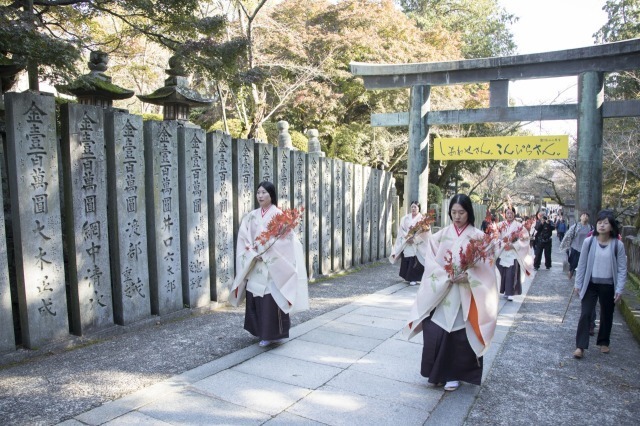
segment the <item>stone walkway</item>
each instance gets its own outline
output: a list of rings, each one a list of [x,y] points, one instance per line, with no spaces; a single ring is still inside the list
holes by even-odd
[[[418,288],[397,284],[348,305],[325,314],[292,328],[290,341],[276,347],[264,349],[254,345],[120,399],[79,415],[62,425],[113,425],[140,424],[150,425],[279,424],[374,425],[402,423],[406,425],[437,424],[461,424],[480,387],[463,384],[457,392],[445,395],[442,388],[430,387],[419,373],[422,346],[420,338],[409,342],[399,332]],[[521,303],[500,301],[500,317],[495,339],[485,359],[485,375],[492,367]]]
[[[573,359],[575,328],[580,308],[579,301],[573,299],[563,320],[572,285],[561,270],[561,256],[555,239],[552,270],[542,270],[525,282],[523,295],[511,302],[501,299],[496,336],[486,357],[482,387],[463,384],[457,392],[446,393],[440,388],[428,386],[419,373],[422,340],[406,341],[399,332],[418,288],[395,284],[344,305],[298,323],[291,330],[291,339],[282,345],[266,348],[251,344],[193,368],[91,409],[71,410],[73,417],[60,425],[216,425],[220,424],[293,425],[555,425],[636,425],[640,415],[640,347],[617,310],[615,315],[610,355],[599,354],[592,337],[592,345],[582,360]],[[398,267],[385,264],[315,285],[328,287],[352,282],[372,286],[376,278],[393,282]],[[0,386],[4,376],[39,368],[37,360],[20,367],[0,370]],[[57,356],[81,363],[84,347]],[[104,362],[98,371],[101,381],[108,380],[109,370]],[[7,424],[52,424],[45,418],[33,423],[16,421]],[[118,351],[109,353],[118,375]],[[140,366],[153,365],[154,359],[136,359]],[[136,381],[136,374],[130,371],[126,377]],[[0,395],[0,420],[2,411],[4,395]],[[95,345],[92,356],[105,346]],[[123,349],[117,339],[109,344]],[[326,289],[335,294],[341,290],[334,287]],[[58,385],[59,400],[65,391]]]

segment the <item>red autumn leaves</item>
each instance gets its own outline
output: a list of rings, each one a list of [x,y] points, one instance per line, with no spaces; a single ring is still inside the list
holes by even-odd
[[[280,213],[276,214],[270,221],[267,226],[267,229],[257,236],[255,243],[256,248],[262,246],[266,248],[258,255],[263,254],[279,239],[287,235],[298,226],[301,220],[304,207],[299,208],[285,209]]]

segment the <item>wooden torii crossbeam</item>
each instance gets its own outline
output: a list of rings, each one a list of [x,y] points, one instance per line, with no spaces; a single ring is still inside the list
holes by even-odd
[[[435,125],[578,119],[577,212],[588,210],[593,218],[602,205],[602,131],[604,118],[640,116],[640,100],[604,102],[604,73],[640,69],[640,38],[624,41],[568,50],[523,55],[444,62],[405,64],[383,64],[351,63],[351,73],[363,77],[365,88],[369,90],[411,88],[409,112],[372,115],[372,126],[409,126],[408,168],[407,172],[409,199],[427,205],[429,127]],[[566,76],[578,76],[578,104],[568,104],[509,107],[509,81]],[[490,82],[490,108],[438,111],[430,111],[430,87],[436,86],[475,83]]]

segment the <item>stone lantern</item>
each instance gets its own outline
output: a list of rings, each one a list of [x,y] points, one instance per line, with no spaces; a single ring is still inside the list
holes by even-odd
[[[190,108],[210,105],[214,100],[204,98],[196,91],[188,87],[186,72],[183,66],[176,55],[169,59],[169,69],[165,71],[169,76],[165,81],[165,86],[148,95],[137,95],[139,99],[146,103],[163,106],[163,116],[164,120],[171,120],[188,121],[189,117]]]
[[[96,51],[91,53],[88,65],[90,73],[82,76],[68,85],[56,85],[56,89],[62,93],[68,94],[76,96],[78,103],[86,105],[100,106],[104,108],[111,108],[114,100],[128,99],[134,95],[134,91],[122,88],[112,83],[111,77],[105,74],[109,58],[107,53]]]

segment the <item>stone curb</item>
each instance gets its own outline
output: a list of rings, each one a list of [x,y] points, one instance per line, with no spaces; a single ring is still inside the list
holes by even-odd
[[[640,343],[640,297],[637,296],[635,291],[633,292],[626,292],[621,298],[619,307],[622,314],[636,340]],[[640,278],[629,271],[628,276],[628,280],[634,282],[635,286],[640,288]]]

